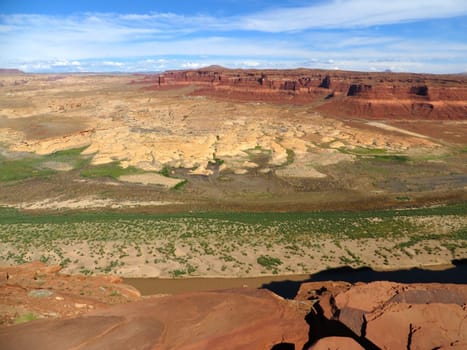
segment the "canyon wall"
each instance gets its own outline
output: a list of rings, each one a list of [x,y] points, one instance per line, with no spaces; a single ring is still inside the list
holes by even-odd
[[[467,77],[460,75],[440,75],[401,73],[375,73],[302,69],[288,70],[232,70],[217,66],[213,66],[202,69],[179,71],[168,71],[158,75],[145,76],[133,82],[147,84],[152,89],[164,89],[180,86],[196,86],[196,90],[191,94],[239,101],[266,102],[309,105],[324,114],[343,118],[364,117],[378,119],[467,119]]]

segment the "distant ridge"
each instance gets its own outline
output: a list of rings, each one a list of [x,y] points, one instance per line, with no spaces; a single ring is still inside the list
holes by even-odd
[[[18,69],[4,68],[0,68],[0,75],[10,75],[25,74],[24,72]]]
[[[203,67],[197,70],[206,71],[211,71],[218,70],[216,71],[225,70],[229,70],[228,68],[218,65],[212,65],[204,67]]]

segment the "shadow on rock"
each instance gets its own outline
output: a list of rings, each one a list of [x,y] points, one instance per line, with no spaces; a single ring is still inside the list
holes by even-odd
[[[294,281],[288,280],[272,282],[262,286],[262,288],[267,289],[287,299],[293,299],[296,295],[302,283],[310,282],[331,281],[343,281],[351,283],[363,282],[386,281],[401,283],[440,283],[467,284],[467,259],[452,260],[453,267],[443,270],[433,270],[417,268],[389,271],[376,271],[368,267],[364,267],[355,269],[348,266],[325,270],[310,276],[310,278],[300,281]]]
[[[306,320],[310,327],[309,336],[309,341],[304,345],[303,350],[309,350],[318,340],[329,337],[337,337],[350,338],[367,350],[379,350],[380,348],[370,341],[362,336],[358,336],[349,328],[340,321],[326,318],[319,302],[316,302],[311,312],[307,315]]]

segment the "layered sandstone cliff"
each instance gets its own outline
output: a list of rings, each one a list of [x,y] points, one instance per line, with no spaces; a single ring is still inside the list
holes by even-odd
[[[184,85],[196,85],[195,95],[205,95],[234,100],[299,104],[310,104],[318,110],[329,115],[341,117],[367,117],[381,119],[389,118],[398,119],[467,119],[467,79],[461,75],[437,75],[402,73],[373,73],[300,69],[290,70],[232,70],[216,66],[211,66],[200,70],[168,71],[159,75],[145,77],[135,82],[148,84],[151,88],[160,89]]]

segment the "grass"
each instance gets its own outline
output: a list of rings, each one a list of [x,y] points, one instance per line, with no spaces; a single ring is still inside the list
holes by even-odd
[[[285,164],[282,165],[285,166],[289,165],[293,163],[295,159],[295,153],[294,151],[290,149],[286,149],[287,156],[287,160],[286,160]]]
[[[352,149],[351,149],[343,147],[338,150],[342,153],[357,155],[383,155],[387,154],[387,150],[385,149],[376,148],[372,148],[356,147]]]
[[[16,159],[9,159],[0,156],[0,182],[17,181],[35,177],[43,177],[55,174],[59,171],[48,168],[46,162],[52,162],[63,163],[71,166],[72,169],[79,170],[82,177],[89,178],[112,178],[118,180],[119,176],[148,173],[147,172],[132,166],[124,168],[117,161],[110,163],[99,165],[90,165],[91,157],[86,155],[81,154],[87,147],[78,148],[54,152],[52,154],[40,156],[32,154]],[[162,176],[171,177],[171,171],[170,167],[166,166],[159,172]],[[186,184],[185,180],[174,187],[175,190],[180,190]]]
[[[343,148],[338,149],[341,153],[350,154],[362,157],[370,157],[373,159],[383,161],[402,162],[406,162],[411,159],[408,156],[397,154],[388,153],[387,149],[357,147],[353,149]]]
[[[270,158],[272,154],[272,150],[263,148],[259,145],[257,145],[253,148],[245,149],[242,151],[245,152],[248,156],[249,161],[257,163],[262,163],[267,162]]]
[[[410,160],[408,156],[402,155],[375,155],[372,157],[376,160],[394,162],[406,162]]]
[[[89,164],[90,158],[86,156],[82,156],[81,153],[85,148],[84,146],[83,148],[79,148],[55,152],[51,154],[39,156],[40,155],[30,154],[21,158],[13,159],[8,159],[4,157],[0,157],[0,181],[15,181],[22,180],[34,177],[42,177],[51,175],[56,173],[57,171],[45,167],[44,164],[51,161],[56,162],[66,163],[72,166],[73,169],[77,169],[85,167]]]
[[[18,316],[14,321],[14,324],[20,324],[32,321],[37,319],[37,315],[31,312]]]
[[[119,162],[114,162],[105,164],[87,167],[80,172],[81,176],[90,178],[109,177],[117,180],[120,176],[144,173],[144,171],[131,166],[124,168],[121,167]]]
[[[467,215],[467,202],[462,203],[424,208],[402,209],[357,211],[293,212],[187,212],[168,214],[154,214],[108,211],[82,212],[67,211],[44,214],[22,212],[14,208],[0,207],[0,225],[4,224],[25,223],[33,224],[52,223],[57,224],[87,222],[105,222],[122,220],[129,221],[138,220],[161,221],[176,219],[187,219],[211,221],[217,221],[268,226],[275,226],[279,224],[296,224],[306,228],[309,220],[320,222],[328,222],[338,228],[340,227],[339,221],[357,221],[376,217],[381,219],[399,217],[458,215]]]
[[[46,156],[45,157],[47,161],[69,162],[73,162],[75,168],[79,168],[83,166],[88,164],[90,160],[90,157],[81,155],[81,153],[88,147],[80,147],[82,148],[77,148],[66,150],[58,151]]]
[[[31,156],[22,159],[8,160],[0,157],[0,181],[14,181],[21,180],[33,177],[40,177],[50,175],[55,173],[56,171],[49,169],[45,169],[40,167],[41,163],[43,162],[42,158]]]

